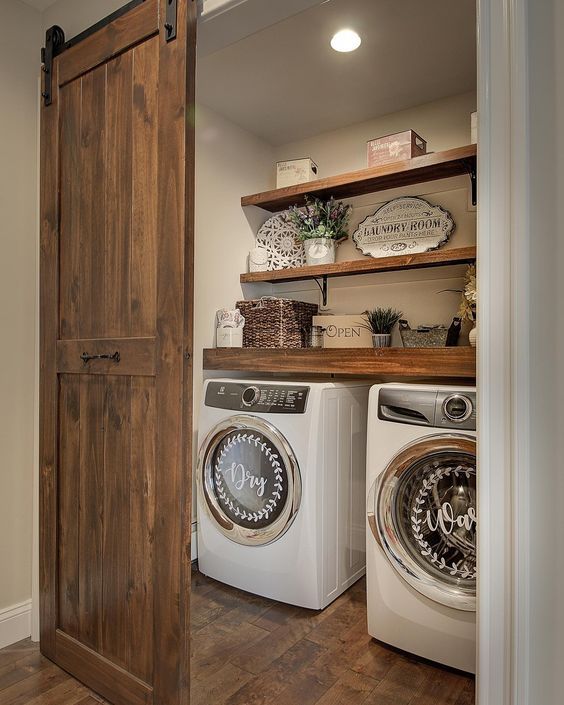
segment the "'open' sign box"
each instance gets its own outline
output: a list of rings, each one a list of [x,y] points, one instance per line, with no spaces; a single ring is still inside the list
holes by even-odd
[[[323,342],[325,348],[372,348],[372,339],[370,331],[362,326],[365,322],[362,314],[356,314],[352,315],[322,315],[314,316],[312,324],[324,327]]]

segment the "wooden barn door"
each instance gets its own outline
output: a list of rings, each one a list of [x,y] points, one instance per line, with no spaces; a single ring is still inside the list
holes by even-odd
[[[137,0],[66,45],[57,28],[49,35],[45,55],[41,142],[41,503],[41,652],[116,705],[178,705],[189,701],[189,641],[191,394],[194,149],[191,121],[194,87],[196,2],[192,0]]]

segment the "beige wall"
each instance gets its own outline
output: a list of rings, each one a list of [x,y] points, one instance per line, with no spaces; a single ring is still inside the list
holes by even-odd
[[[272,147],[204,106],[198,106],[196,116],[196,203],[195,238],[195,317],[194,342],[194,452],[197,448],[198,418],[203,380],[203,349],[215,345],[215,316],[218,309],[231,306],[243,296],[238,274],[246,270],[248,252],[254,244],[254,232],[264,219],[262,212],[251,214],[251,223],[240,206],[241,194],[257,192],[272,182],[274,155]]]
[[[413,129],[427,142],[427,151],[438,151],[468,144],[470,140],[470,115],[476,108],[476,93],[466,93],[421,105],[410,109],[376,118],[372,120],[322,134],[303,141],[286,144],[276,148],[276,157],[280,160],[311,156],[319,166],[321,177],[333,175],[347,171],[366,167],[366,142],[371,139],[402,130]]]
[[[428,151],[438,151],[468,144],[470,140],[470,113],[476,109],[476,97],[473,92],[440,100],[366,122],[316,136],[307,140],[276,147],[275,154],[277,160],[310,157],[318,164],[322,177],[366,167],[366,143],[370,138],[412,128],[428,141]],[[458,307],[459,295],[455,293],[438,293],[444,289],[461,289],[464,267],[450,267],[436,269],[345,278],[329,281],[329,308],[331,313],[356,313],[378,306],[391,306],[401,309],[412,325],[431,323],[450,323]],[[351,199],[353,207],[351,230],[386,201],[401,195],[420,196],[450,211],[456,223],[456,229],[445,248],[462,247],[476,243],[476,212],[469,201],[468,191],[469,181],[465,176],[460,178],[419,185]],[[274,286],[271,290],[276,294],[318,302],[319,296],[316,285],[305,283]],[[338,260],[360,259],[364,257],[350,240],[338,247]],[[396,331],[394,344],[400,343]]]
[[[0,322],[2,333],[0,382],[0,610],[31,599],[32,569],[32,520],[34,453],[34,395],[36,378],[35,357],[36,333],[37,159],[37,121],[40,32],[40,14],[18,0],[3,0],[0,9],[0,94],[2,98],[0,140],[0,232],[1,246],[0,269]]]
[[[43,12],[43,26],[44,30],[55,24],[60,25],[64,30],[66,39],[70,39],[121,7],[125,4],[125,0],[59,0]]]

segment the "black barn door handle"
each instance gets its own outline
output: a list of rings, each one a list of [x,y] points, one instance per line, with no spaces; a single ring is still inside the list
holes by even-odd
[[[112,360],[119,364],[120,360],[120,354],[117,350],[114,354],[101,354],[91,355],[85,352],[80,356],[85,365],[92,360]]]

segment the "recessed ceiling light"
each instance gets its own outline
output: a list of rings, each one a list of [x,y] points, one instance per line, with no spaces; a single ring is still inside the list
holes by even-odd
[[[348,29],[343,29],[334,35],[331,40],[331,46],[335,51],[342,52],[351,52],[357,49],[361,43],[361,38],[355,31]]]

